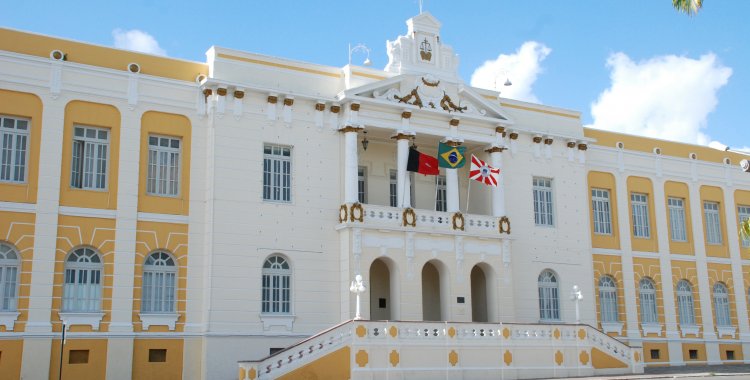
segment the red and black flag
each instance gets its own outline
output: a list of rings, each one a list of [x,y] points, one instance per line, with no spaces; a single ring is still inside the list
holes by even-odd
[[[408,157],[407,170],[408,171],[420,173],[426,175],[439,175],[439,167],[437,158],[418,152],[415,148],[410,148]]]

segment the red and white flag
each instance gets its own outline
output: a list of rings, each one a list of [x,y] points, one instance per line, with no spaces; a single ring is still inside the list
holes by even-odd
[[[469,178],[477,181],[482,182],[487,185],[494,186],[498,186],[499,177],[500,169],[494,168],[490,166],[485,162],[479,159],[472,154],[470,171]]]

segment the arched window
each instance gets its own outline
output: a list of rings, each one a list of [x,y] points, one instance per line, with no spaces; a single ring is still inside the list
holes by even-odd
[[[639,283],[640,295],[641,323],[646,324],[657,324],[658,322],[656,303],[655,284],[650,278],[642,278]]]
[[[728,292],[727,288],[722,282],[716,282],[713,287],[713,296],[716,321],[716,325],[723,327],[731,326],[730,312]]]
[[[681,325],[695,325],[695,318],[693,298],[692,287],[688,281],[684,280],[680,280],[677,284],[676,288],[679,317],[679,321]]]
[[[539,304],[540,316],[540,320],[547,321],[555,321],[560,320],[559,297],[558,282],[555,274],[550,270],[545,270],[539,275],[538,280]]]
[[[141,309],[142,313],[175,313],[176,283],[177,267],[174,260],[171,255],[166,252],[158,251],[150,254],[146,259],[143,266],[142,294]]]
[[[10,245],[0,243],[0,311],[15,311],[17,306],[17,298],[18,276],[20,264],[19,255]]]
[[[291,313],[290,304],[291,306],[291,272],[290,267],[286,259],[278,255],[274,255],[265,260],[262,271],[262,313],[275,314],[287,314]]]
[[[78,248],[69,254],[65,264],[65,282],[63,292],[63,305],[62,310],[68,312],[98,312],[101,308],[101,294],[102,290],[101,279],[101,274],[103,266],[99,255],[93,250],[89,248]]]
[[[601,318],[601,322],[617,322],[618,320],[617,292],[615,282],[611,276],[604,276],[600,278],[599,285],[599,291]]]

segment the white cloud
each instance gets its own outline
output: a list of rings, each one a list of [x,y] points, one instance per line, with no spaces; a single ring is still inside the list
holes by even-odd
[[[502,97],[532,102],[539,102],[532,90],[533,85],[539,75],[543,70],[539,64],[550,54],[551,49],[541,43],[534,41],[527,41],[513,54],[501,54],[494,60],[485,61],[480,67],[475,70],[471,77],[471,86],[499,90]],[[504,86],[507,77],[512,82],[512,86]]]
[[[139,52],[163,56],[167,55],[165,50],[160,47],[158,42],[154,37],[147,33],[137,29],[128,30],[116,29],[112,33],[114,40],[114,46],[117,48],[131,50]]]
[[[660,56],[639,62],[635,62],[622,52],[611,55],[606,62],[611,71],[611,87],[605,90],[591,106],[593,122],[589,127],[651,137],[704,145],[708,145],[712,140],[705,132],[707,115],[717,107],[717,91],[725,85],[732,74],[732,69],[717,62],[717,57],[712,53],[705,54],[698,59],[672,55]],[[713,141],[712,146],[723,149],[723,144]]]

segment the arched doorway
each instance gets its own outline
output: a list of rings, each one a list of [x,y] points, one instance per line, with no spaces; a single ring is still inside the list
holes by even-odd
[[[432,262],[427,262],[422,269],[422,302],[423,320],[428,321],[440,321],[444,320],[442,311],[441,292],[441,276],[439,270]]]
[[[389,267],[382,259],[377,259],[370,265],[370,320],[394,320],[392,312],[393,308],[391,293],[391,275]]]
[[[470,274],[471,282],[472,322],[489,322],[488,310],[489,298],[488,300],[487,281],[487,277],[483,269],[479,265],[475,265],[472,269]]]

